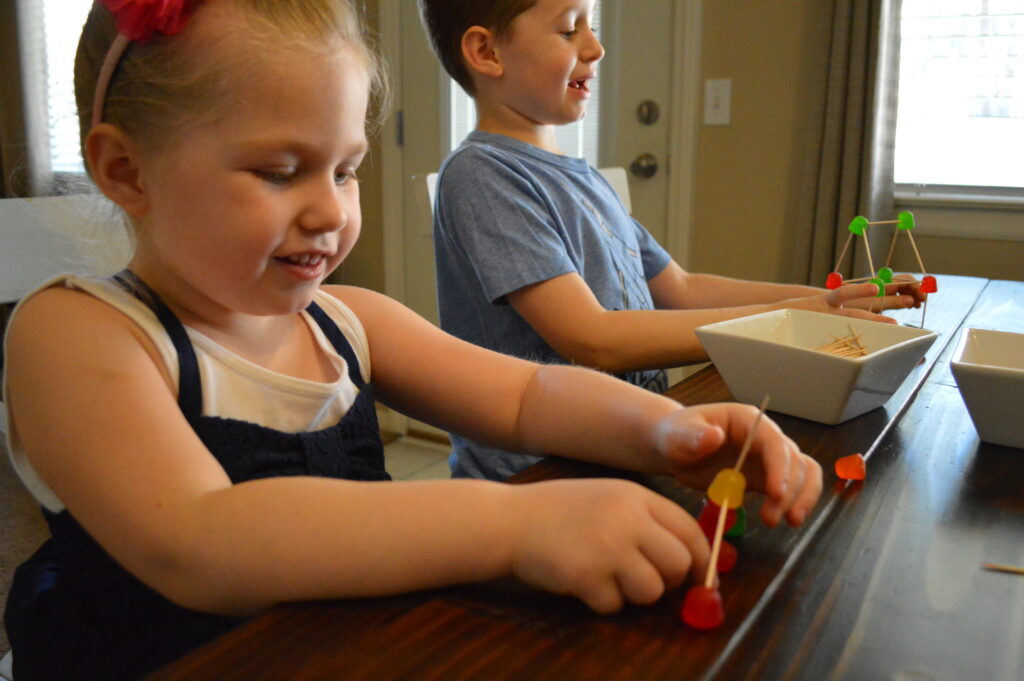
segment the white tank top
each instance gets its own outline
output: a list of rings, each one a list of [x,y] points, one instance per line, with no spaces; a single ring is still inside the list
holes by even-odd
[[[347,362],[337,352],[310,315],[304,311],[300,314],[312,331],[318,344],[340,377],[332,383],[321,383],[273,372],[244,359],[192,328],[184,327],[195,350],[202,385],[203,415],[240,420],[291,433],[319,430],[336,424],[352,405],[359,392],[349,377]],[[41,290],[59,285],[83,291],[109,304],[131,318],[151,338],[176,385],[178,376],[177,355],[170,338],[150,308],[110,279],[64,275],[48,282],[33,291],[25,299]],[[313,299],[337,325],[350,344],[360,365],[360,373],[366,382],[370,382],[368,343],[362,325],[351,309],[321,289]],[[63,504],[36,473],[25,455],[8,410],[7,448],[13,467],[25,485],[40,504],[55,513],[63,509]],[[4,404],[9,404],[5,381]]]

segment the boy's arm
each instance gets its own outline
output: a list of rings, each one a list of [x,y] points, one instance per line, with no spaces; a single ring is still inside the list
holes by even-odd
[[[789,300],[827,295],[828,289],[802,285],[744,280],[709,274],[689,273],[673,261],[657,275],[648,281],[653,300],[659,309],[691,309],[777,303]],[[919,304],[924,297],[912,276],[904,276],[896,278],[896,283],[887,286],[887,296],[852,302],[851,306],[867,309],[897,309]]]
[[[572,362],[616,373],[625,371],[683,365],[707,360],[707,355],[695,333],[695,329],[702,325],[785,307],[794,307],[889,322],[894,320],[857,309],[841,309],[842,304],[871,295],[878,291],[874,284],[849,285],[823,295],[770,303],[700,309],[670,310],[629,310],[609,311],[603,308],[578,273],[570,273],[522,288],[507,295],[507,300],[554,350]]]

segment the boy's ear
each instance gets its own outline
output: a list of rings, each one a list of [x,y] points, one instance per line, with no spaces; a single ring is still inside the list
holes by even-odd
[[[462,36],[461,46],[463,59],[467,69],[471,75],[478,74],[493,78],[499,78],[503,73],[503,67],[496,43],[496,38],[493,32],[480,26],[471,26]]]
[[[148,211],[148,197],[140,179],[139,152],[137,147],[123,130],[106,122],[94,127],[87,136],[85,147],[86,159],[93,180],[104,195],[120,206],[131,217],[140,217]]]

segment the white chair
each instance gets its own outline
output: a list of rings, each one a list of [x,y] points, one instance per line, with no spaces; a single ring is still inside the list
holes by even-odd
[[[128,230],[118,207],[101,195],[77,195],[70,196],[24,199],[0,199],[0,305],[14,303],[44,281],[63,272],[106,275],[119,271],[130,260],[132,245]],[[6,412],[0,401],[0,435],[6,432]]]
[[[609,183],[625,206],[627,213],[632,214],[628,177],[624,167],[608,167],[597,169]],[[437,173],[429,173],[431,174],[415,176],[418,197],[417,198],[421,205],[426,205],[426,215],[432,219],[433,209],[435,201],[437,180]]]

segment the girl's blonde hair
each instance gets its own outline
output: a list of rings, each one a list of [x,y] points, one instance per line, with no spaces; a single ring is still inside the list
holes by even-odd
[[[146,149],[159,149],[189,126],[212,122],[224,115],[230,101],[231,83],[251,73],[251,63],[265,63],[286,51],[305,50],[321,54],[334,54],[340,45],[353,51],[365,64],[370,79],[371,113],[368,123],[376,128],[386,110],[388,93],[383,64],[365,31],[362,16],[349,0],[197,0],[196,15],[215,4],[230,3],[244,22],[245,34],[217,37],[196,29],[196,16],[179,34],[168,37],[159,35],[145,43],[132,42],[115,70],[105,100],[102,119],[121,128]],[[82,32],[75,63],[75,85],[82,147],[90,130],[94,95],[102,63],[117,33],[113,15],[98,2],[92,8]],[[216,50],[219,44],[230,41],[241,48],[236,55]]]

